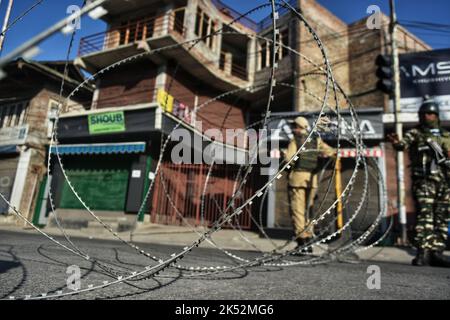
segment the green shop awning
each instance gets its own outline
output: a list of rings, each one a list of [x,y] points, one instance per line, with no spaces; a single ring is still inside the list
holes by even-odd
[[[68,145],[64,145],[52,146],[50,152],[52,154],[56,154],[56,150],[61,155],[76,155],[99,154],[122,154],[137,153],[141,153],[145,152],[146,142],[135,142],[133,143],[121,143],[99,144],[90,144]]]

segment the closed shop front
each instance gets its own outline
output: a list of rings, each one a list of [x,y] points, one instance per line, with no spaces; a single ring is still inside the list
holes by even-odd
[[[52,190],[57,190],[55,198],[57,208],[64,209],[76,209],[85,210],[84,204],[93,211],[106,211],[136,213],[140,203],[135,203],[141,201],[145,166],[147,157],[144,153],[147,145],[143,142],[119,143],[76,145],[62,145],[57,147],[60,155],[64,169],[64,174],[60,168],[58,161],[53,161],[52,174],[53,178]],[[56,157],[56,149],[52,148],[52,157]],[[139,194],[137,202],[131,195]],[[144,167],[138,165],[144,162]],[[75,191],[77,195],[72,191],[71,185]]]
[[[65,157],[65,163],[66,173],[70,182],[82,200],[86,203],[88,207],[94,210],[117,211],[125,212],[126,197],[130,175],[131,160],[127,157],[123,157],[111,156],[86,156],[80,159],[80,156]],[[67,180],[64,180],[59,207],[66,209],[84,209],[82,204],[72,191]]]
[[[155,108],[150,106],[128,110],[124,108],[106,112],[98,111],[85,114],[67,117],[61,117],[59,126],[58,135],[59,144],[57,148],[63,164],[64,170],[63,174],[56,158],[56,147],[52,146],[52,185],[51,189],[54,193],[56,205],[58,209],[80,210],[84,211],[86,207],[94,211],[103,211],[135,214],[139,212],[145,194],[144,189],[149,183],[148,178],[151,159],[149,148],[155,121]],[[140,218],[144,218],[142,210]],[[76,191],[76,196],[71,187]]]
[[[384,136],[384,129],[381,109],[371,108],[373,109],[362,109],[358,112],[360,129],[365,146],[362,152],[367,164],[367,186],[366,182],[366,171],[360,166],[354,182],[350,187],[351,195],[346,198],[342,213],[338,213],[336,209],[326,216],[315,228],[316,235],[326,236],[336,231],[338,227],[337,218],[338,214],[342,214],[344,222],[352,218],[351,228],[353,237],[357,237],[369,227],[380,213],[381,205],[385,200],[381,191],[384,186],[378,182],[386,180],[384,159],[385,149],[382,140]],[[339,161],[339,171],[340,179],[336,180],[336,175],[333,171],[336,165],[336,160],[332,158],[321,158],[317,174],[319,183],[310,218],[320,216],[333,205],[337,198],[337,190],[343,190],[348,185],[356,167],[356,161],[357,151],[354,146],[347,141],[349,129],[343,121],[340,127],[341,133]],[[267,196],[267,219],[266,226],[270,234],[279,234],[279,230],[286,229],[288,234],[292,227],[288,194],[288,184],[287,177],[284,173],[281,178],[275,181]],[[290,126],[296,116],[303,116],[307,118],[311,126],[316,118],[310,114],[304,115],[297,113],[286,113],[284,118],[276,118],[279,115],[284,116],[284,114],[274,114],[276,120],[269,124],[269,129],[276,130],[271,133],[272,139],[278,139],[280,149],[286,148],[292,136]],[[331,128],[329,133],[321,133],[321,137],[330,145],[336,147],[337,143],[335,130]],[[342,112],[343,117],[348,123],[352,120],[347,112]],[[356,210],[360,208],[362,198],[364,202],[357,216],[353,216]],[[382,229],[385,229],[385,222],[383,218]],[[335,119],[330,115],[330,120],[335,123]],[[281,154],[278,149],[273,154]]]

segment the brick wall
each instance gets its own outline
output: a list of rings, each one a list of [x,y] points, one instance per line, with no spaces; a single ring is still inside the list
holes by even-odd
[[[154,94],[155,81],[157,73],[157,66],[148,60],[143,60],[138,62],[122,65],[115,68],[105,73],[100,77],[99,86],[99,95],[95,107],[99,109],[103,108],[112,107],[126,106],[153,102]]]
[[[377,83],[375,59],[380,54],[389,54],[389,32],[388,28],[389,22],[389,18],[383,15],[382,20],[382,28],[379,30],[370,30],[366,28],[366,19],[363,19],[348,26],[349,44],[350,80],[350,93],[353,104],[358,107],[387,107],[388,103],[387,97],[381,92],[376,90],[376,83]],[[425,43],[410,33],[405,29],[400,27],[398,31],[397,37],[399,53],[413,52],[427,50],[432,50]]]
[[[174,67],[168,67],[168,76],[166,84],[166,90],[178,100],[193,109],[195,105],[195,96],[198,96],[198,104],[200,105],[223,93],[210,87],[206,84],[201,82],[193,77],[187,72],[180,68],[174,73]],[[245,102],[235,98],[231,98],[226,101],[219,100],[209,103],[198,112],[197,116],[197,120],[202,121],[204,130],[211,128],[245,128],[245,117],[244,112]],[[237,101],[233,104],[233,99]]]
[[[366,26],[366,17],[354,23],[347,25],[333,14],[314,0],[299,0],[299,4],[306,19],[319,36],[323,43],[331,65],[334,77],[342,88],[350,97],[353,104],[357,107],[386,107],[388,102],[384,94],[376,90],[376,81],[377,83],[375,60],[378,54],[388,54],[389,36],[388,29],[389,17],[382,15],[382,30],[369,30]],[[301,76],[301,81],[297,81],[296,86],[310,93],[309,95],[303,92],[296,98],[297,110],[301,111],[316,110],[320,107],[320,103],[310,95],[323,97],[325,76],[307,75],[319,69],[304,59],[297,59],[298,71]],[[315,63],[324,67],[322,54],[308,30],[303,23],[298,23],[291,31],[294,39],[294,46],[304,55]],[[400,26],[397,38],[400,53],[428,50],[432,48]],[[345,103],[340,107],[346,107]]]
[[[333,69],[333,75],[345,91],[349,89],[348,41],[346,35],[347,25],[325,8],[313,0],[300,0],[299,4],[303,14],[308,23],[318,35],[324,44],[326,53]],[[326,77],[325,75],[315,75],[309,76],[308,74],[321,71],[319,67],[325,68],[323,55],[312,35],[303,23],[298,23],[300,30],[297,30],[295,38],[298,50],[312,61],[317,67],[305,59],[299,59],[298,63],[299,67],[299,74],[302,75],[301,82],[296,84],[303,90],[297,101],[297,111],[318,110],[322,103],[316,99],[315,96],[323,98],[324,94]],[[332,96],[330,96],[329,104],[332,105]]]
[[[23,190],[22,196],[19,207],[20,212],[24,214],[30,221],[33,219],[33,215],[35,210],[36,203],[40,185],[46,173],[46,162],[45,151],[37,149],[31,149],[31,155],[30,166],[29,166],[26,178],[26,183]]]
[[[375,62],[376,58],[379,54],[384,53],[386,49],[385,45],[386,41],[385,38],[387,35],[384,29],[380,30],[375,29],[373,30],[366,29],[366,20],[362,20],[348,26],[349,44],[349,64],[350,92],[352,103],[357,107],[383,107],[385,104],[385,97],[382,92],[376,90],[376,84],[378,80],[376,76],[376,67]]]

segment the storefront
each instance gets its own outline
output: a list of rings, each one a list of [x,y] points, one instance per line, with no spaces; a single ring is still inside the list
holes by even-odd
[[[54,195],[56,209],[86,210],[79,197],[90,210],[121,214],[138,214],[142,202],[149,185],[155,158],[159,155],[159,145],[154,143],[156,139],[155,119],[156,107],[144,107],[124,110],[86,112],[84,115],[64,116],[59,120],[58,133],[58,145],[51,148],[50,153],[52,158],[51,178],[51,189]],[[63,172],[56,156],[57,152],[60,156],[64,171]],[[143,219],[144,209],[139,218]],[[78,197],[74,194],[71,185],[76,192]]]
[[[375,161],[367,161],[369,178],[368,183],[368,188],[364,190],[365,180],[365,173],[360,169],[353,186],[351,195],[343,209],[344,220],[348,219],[356,210],[364,193],[366,192],[367,201],[364,205],[364,208],[351,225],[354,236],[363,233],[380,212],[381,204],[384,200],[380,188],[384,187],[379,185],[378,168],[385,179],[384,146],[383,140],[384,134],[382,110],[377,108],[358,110],[359,123],[366,148],[363,152],[366,159],[370,159]],[[286,237],[291,235],[292,225],[289,208],[287,175],[283,175],[282,179],[277,179],[267,194],[265,206],[266,218],[265,223],[266,231],[269,235]],[[320,159],[319,186],[311,216],[316,216],[321,214],[336,201],[336,181],[333,171],[336,162],[332,159]],[[272,155],[281,157],[282,151],[293,137],[291,128],[294,120],[297,116],[303,116],[307,118],[312,126],[319,114],[288,113],[272,114],[272,119],[269,123],[269,130],[273,130],[270,138],[278,140],[279,150],[272,149]],[[351,123],[351,117],[349,112],[343,111],[341,113],[343,120],[340,125],[340,167],[341,182],[339,188],[344,188],[349,182],[356,165],[356,148],[344,138],[350,138],[350,129],[344,122]],[[337,212],[332,213],[316,227],[316,233],[321,233],[326,227],[331,226],[328,231],[324,232],[325,236],[336,230],[337,225],[332,221],[336,220]],[[332,129],[330,133],[321,134],[322,139],[335,148],[337,144],[337,131]],[[335,116],[329,115],[330,119],[337,129]],[[386,221],[383,221],[383,229]]]
[[[127,198],[128,191],[142,193],[141,181],[144,175],[140,169],[133,168],[133,164],[138,163],[145,152],[146,142],[139,143],[91,145],[62,146],[58,151],[62,157],[66,175],[80,198],[93,210],[138,213],[136,207]],[[58,207],[64,209],[85,209],[82,204],[72,191],[68,182],[60,170],[53,177],[61,187],[58,199]],[[56,154],[55,147],[51,153]]]
[[[139,214],[139,220],[143,221],[145,216],[154,223],[177,224],[182,223],[181,216],[196,225],[210,223],[216,220],[221,210],[226,208],[233,193],[234,181],[239,166],[228,164],[215,164],[211,173],[206,163],[174,163],[171,159],[171,150],[177,142],[170,142],[165,150],[160,169],[163,175],[155,173],[161,150],[161,137],[167,137],[178,124],[193,141],[199,139],[200,143],[189,146],[193,156],[202,154],[211,142],[203,141],[199,132],[188,123],[156,104],[138,108],[117,108],[112,111],[89,111],[82,115],[67,115],[60,118],[58,126],[58,145],[51,148],[51,189],[56,209],[73,212],[78,210],[80,219],[86,215],[84,204],[96,213],[115,214],[119,217]],[[223,145],[228,151],[214,159],[227,162],[227,156],[231,155],[240,158],[246,154],[245,150]],[[242,228],[251,228],[251,214],[240,217],[239,222]],[[243,190],[243,196],[249,197],[254,191],[252,178]],[[153,188],[143,211],[139,211],[151,183],[156,178]],[[204,200],[204,213],[200,211],[203,187],[207,176],[209,181]],[[50,203],[43,196],[42,206],[47,206],[45,215],[48,215]],[[68,178],[66,179],[56,156],[57,151],[60,156],[64,171]],[[74,188],[78,197],[74,193],[70,186]],[[237,205],[243,199],[237,199]]]

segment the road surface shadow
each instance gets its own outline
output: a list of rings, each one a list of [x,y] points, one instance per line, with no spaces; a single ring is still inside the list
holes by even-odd
[[[0,260],[0,274],[5,272],[11,269],[17,268],[21,266],[21,263],[16,261],[8,261]]]

